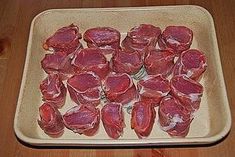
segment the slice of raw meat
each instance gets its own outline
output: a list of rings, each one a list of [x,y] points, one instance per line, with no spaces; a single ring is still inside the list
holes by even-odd
[[[128,74],[124,73],[114,74],[116,73],[110,73],[106,78],[103,84],[103,88],[107,99],[111,102],[118,102],[123,104],[124,105],[128,103],[137,98],[137,91],[132,79]]]
[[[155,122],[156,113],[153,105],[147,101],[140,101],[134,103],[133,108],[131,114],[131,128],[135,130],[136,133],[139,138],[143,138],[149,136],[152,130],[154,122]]]
[[[186,74],[186,75],[192,79],[196,80],[200,80],[199,79],[205,71],[207,66],[206,61],[206,57],[201,51],[194,49],[189,49],[191,50],[184,51],[180,56],[176,63],[175,67],[174,68],[174,75]]]
[[[82,71],[92,71],[102,79],[103,79],[106,77],[110,70],[109,63],[105,57],[102,52],[104,50],[97,48],[86,48],[79,51],[75,52],[75,55],[73,59],[72,64],[74,67],[76,72],[78,73]]]
[[[96,106],[100,104],[100,103],[101,83],[100,78],[92,72],[81,72],[83,73],[76,74],[67,80],[67,87],[71,98],[75,103],[80,104],[92,104]]]
[[[185,108],[185,106],[180,103],[177,99],[171,96],[168,96],[163,98],[160,104],[158,112],[159,118],[159,122],[161,126],[161,129],[167,132],[170,136],[177,137],[184,137],[188,134],[190,126],[191,123],[193,119],[191,116],[191,112]]]
[[[147,76],[138,82],[137,86],[139,91],[139,93],[141,100],[147,100],[154,104],[156,106],[157,106],[163,97],[167,95],[170,91],[171,90],[169,81],[166,79],[161,76],[163,75],[150,75],[148,76]]]
[[[66,94],[67,90],[63,83],[58,74],[50,74],[41,82],[40,87],[40,88],[42,95],[42,100],[46,102],[54,105],[54,107],[59,108],[60,108],[64,105],[66,97]]]
[[[58,109],[54,107],[55,106],[48,103],[44,103],[43,105],[39,107],[39,111],[40,119],[37,120],[39,125],[44,132],[51,137],[59,137],[63,135],[64,131],[64,126],[62,116],[58,110]]]
[[[87,46],[92,48],[92,47],[104,49],[103,53],[106,54],[112,53],[115,51],[112,51],[120,48],[120,32],[113,28],[109,27],[95,27],[97,28],[92,28],[87,30],[84,34],[83,37],[86,42],[87,42]]]
[[[99,127],[100,119],[100,110],[92,105],[85,104],[85,105],[76,106],[68,110],[63,116],[63,120],[66,127],[76,133],[83,134],[87,136],[93,136],[97,131]]]
[[[203,92],[203,87],[200,83],[189,78],[185,75],[177,75],[172,78],[170,82],[171,86],[171,92],[173,96],[179,99],[182,104],[183,105],[190,111],[194,112],[194,111],[198,110],[200,105],[201,99]]]
[[[143,56],[147,47],[155,47],[158,40],[159,36],[161,33],[161,31],[159,27],[156,27],[150,24],[140,24],[140,25],[133,28],[128,32],[126,37],[122,42],[122,46],[126,49],[132,51],[140,51]]]
[[[71,25],[64,27],[63,27],[59,29],[51,36],[47,39],[43,45],[43,48],[46,50],[50,50],[55,52],[59,51],[63,51],[69,54],[73,52],[77,49],[82,47],[81,43],[79,41],[82,37],[80,33],[79,34],[79,29],[77,25],[71,24]]]
[[[46,54],[44,58],[41,61],[41,65],[44,70],[47,74],[59,74],[62,79],[66,79],[72,75],[74,74],[74,70],[71,64],[71,60],[70,56],[65,53],[66,52],[60,51],[55,53],[50,54]]]
[[[135,74],[140,70],[143,65],[143,62],[140,53],[136,51],[132,52],[127,52],[127,50],[119,50],[121,51],[116,51],[113,56],[111,60],[113,72],[114,71],[118,73],[126,73],[131,75]]]
[[[122,104],[120,103],[110,102],[112,103],[106,103],[104,107],[102,108],[101,113],[102,118],[101,118],[106,132],[110,138],[117,139],[123,134],[123,128],[125,127],[124,118],[124,114],[122,108]]]
[[[149,49],[149,50],[146,55],[146,57],[144,61],[144,65],[146,70],[149,75],[155,75],[160,74],[166,77],[171,74],[174,66],[174,61],[175,55],[172,51],[168,50],[167,50]]]
[[[177,54],[181,53],[181,52],[186,50],[189,49],[192,43],[193,38],[193,34],[192,30],[184,26],[168,26],[162,33],[158,41],[158,44],[161,49],[170,49]]]

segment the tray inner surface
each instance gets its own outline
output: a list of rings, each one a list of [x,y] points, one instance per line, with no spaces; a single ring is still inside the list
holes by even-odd
[[[81,34],[82,32],[83,34],[86,29],[99,26],[109,26],[118,29],[122,34],[122,39],[125,37],[127,30],[142,23],[149,23],[158,26],[162,29],[169,25],[183,25],[192,29],[194,34],[193,43],[191,48],[196,48],[204,52],[207,57],[208,67],[201,81],[200,81],[204,87],[204,92],[200,108],[196,115],[196,116],[191,125],[187,138],[204,137],[209,137],[215,135],[223,130],[227,119],[226,114],[223,109],[225,100],[224,93],[220,90],[222,81],[220,77],[222,74],[217,65],[220,64],[216,48],[217,44],[213,42],[212,38],[215,34],[210,30],[214,27],[206,13],[198,8],[183,7],[175,8],[163,8],[157,9],[142,9],[132,10],[134,9],[109,10],[109,9],[101,11],[93,9],[89,10],[55,10],[49,11],[38,16],[33,23],[32,37],[32,41],[29,42],[30,50],[28,66],[26,66],[27,72],[22,98],[17,119],[17,127],[25,136],[36,139],[50,139],[39,127],[36,121],[38,117],[38,107],[42,104],[41,95],[39,88],[39,84],[46,76],[45,72],[41,69],[40,62],[46,52],[42,48],[42,42],[59,28],[73,23],[79,26]],[[95,136],[89,137],[82,135],[76,134],[66,128],[64,135],[58,139],[110,139],[105,132],[102,123],[101,124],[98,132]],[[125,118],[126,128],[124,129],[124,133],[120,140],[134,139],[138,139],[134,131],[130,129],[130,114],[129,116],[125,110]],[[158,125],[158,117],[155,122],[151,135],[146,139],[171,138],[168,134],[162,131]],[[67,92],[66,105],[60,110],[63,114],[68,109],[75,105],[71,100]],[[83,45],[87,45],[82,41]]]

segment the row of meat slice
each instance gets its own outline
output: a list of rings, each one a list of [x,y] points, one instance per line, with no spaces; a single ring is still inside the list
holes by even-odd
[[[55,73],[59,74],[61,78],[66,78],[66,79],[76,73],[79,73],[83,71],[92,71],[96,74],[103,80],[111,70],[112,71],[119,73],[135,74],[142,68],[143,63],[148,75],[154,75],[161,74],[166,77],[170,75],[173,70],[173,75],[185,74],[189,77],[195,80],[199,80],[199,79],[202,74],[206,69],[206,64],[205,55],[201,52],[195,49],[191,49],[187,51],[183,52],[175,64],[174,65],[174,60],[175,56],[171,51],[165,50],[161,50],[153,49],[148,52],[143,62],[137,52],[129,53],[123,51],[119,51],[115,53],[111,61],[111,66],[103,54],[101,49],[91,48],[85,48],[87,49],[82,49],[76,52],[72,61],[66,54],[62,52],[58,52],[51,54],[47,54],[42,61],[42,68],[49,74]]]
[[[169,76],[173,71],[173,75],[186,74],[197,81],[206,68],[206,58],[204,54],[198,50],[194,49],[189,50],[192,40],[193,35],[191,30],[189,28],[182,26],[168,26],[161,35],[161,29],[152,25],[142,24],[140,26],[132,28],[127,34],[126,38],[122,42],[122,49],[120,45],[120,32],[110,27],[99,27],[90,29],[85,32],[83,36],[84,39],[87,43],[88,48],[83,49],[79,40],[81,37],[78,27],[72,24],[70,26],[59,29],[55,34],[48,38],[43,46],[46,50],[50,50],[55,53],[50,54],[46,54],[41,63],[43,69],[49,74],[54,73],[58,73],[62,78],[66,79],[76,73],[83,71],[92,71],[100,77],[104,79],[111,70],[117,73],[126,73],[132,75],[136,74],[144,66],[148,75],[154,75],[161,74],[164,76]],[[160,46],[161,50],[155,48],[157,41],[164,41],[165,46]],[[112,53],[113,55],[110,64],[105,57],[106,53]],[[136,48],[136,45],[144,45],[144,48]],[[179,58],[176,63],[175,62],[175,58]]]
[[[183,52],[178,59],[176,63],[174,63],[175,56],[172,51],[166,50],[158,50],[153,48],[147,52],[144,60],[141,59],[141,57],[137,51],[130,53],[125,50],[119,50],[114,53],[110,64],[102,53],[103,50],[95,48],[87,48],[83,49],[80,49],[74,53],[74,58],[72,59],[63,52],[58,52],[51,54],[46,54],[41,63],[43,68],[47,74],[59,74],[62,79],[66,79],[77,73],[84,71],[92,71],[102,79],[103,79],[112,71],[119,73],[126,73],[130,75],[134,75],[144,66],[148,75],[156,75],[160,74],[166,77],[173,73],[175,75],[185,74],[189,77],[195,80],[199,80],[200,77],[206,69],[206,59],[205,55],[201,52],[195,49],[191,49]]]
[[[83,36],[89,48],[83,49],[79,41],[81,35],[78,31],[78,27],[73,25],[59,29],[54,35],[47,39],[43,47],[47,50],[53,51],[52,55],[48,53],[42,61],[42,66],[46,73],[50,74],[47,79],[53,75],[60,78],[60,84],[64,80],[69,78],[67,86],[72,100],[78,104],[92,104],[96,106],[100,103],[101,92],[103,87],[107,98],[111,103],[114,101],[123,105],[128,103],[137,98],[141,98],[141,104],[151,104],[158,105],[161,99],[169,93],[175,97],[186,103],[187,108],[191,111],[197,111],[202,93],[202,88],[193,90],[196,86],[188,91],[181,90],[180,85],[176,84],[176,89],[167,85],[165,78],[173,72],[174,76],[181,75],[194,83],[189,77],[195,80],[199,79],[206,67],[205,55],[196,49],[188,50],[192,42],[192,31],[185,27],[179,26],[171,26],[166,28],[161,35],[160,28],[150,25],[143,24],[132,29],[127,33],[127,37],[122,42],[123,49],[120,46],[120,34],[117,30],[107,27],[100,27],[87,30]],[[138,83],[138,91],[135,87],[131,78],[128,74],[132,75],[139,71],[143,64],[146,70],[149,75],[156,75],[146,77]],[[52,101],[46,97],[52,93],[42,92],[44,101],[51,104],[54,108],[59,108],[63,106],[63,101],[59,100],[66,97],[61,94],[55,94]],[[92,85],[88,84],[83,84],[84,79],[87,80],[87,76],[82,80],[81,75],[87,75],[95,77],[95,79],[91,77],[91,82],[97,82]],[[137,133],[135,127],[138,123],[131,125],[139,137],[144,136],[144,133]],[[105,57],[109,53],[113,54],[110,64]],[[59,84],[53,87],[63,91],[67,88],[60,88]],[[174,66],[174,60],[175,56],[180,57]],[[157,50],[155,47],[157,43],[162,50]],[[77,83],[76,79],[81,79],[82,84]],[[52,88],[48,84],[45,89]],[[158,91],[158,86],[159,84],[162,90]],[[190,90],[197,93],[192,93],[189,95]],[[120,74],[109,73],[113,71]],[[192,106],[191,101],[196,101]],[[186,82],[181,81],[182,85]],[[159,82],[153,80],[158,80]]]
[[[115,102],[120,103],[123,105],[139,100],[147,101],[153,105],[158,106],[162,98],[170,94],[180,100],[188,110],[193,112],[198,111],[203,91],[203,88],[201,84],[185,75],[179,75],[175,76],[169,81],[161,75],[150,75],[144,78],[137,83],[137,89],[132,79],[128,74],[124,73],[121,74],[111,73],[106,77],[104,81],[101,81],[98,76],[91,72],[84,72],[75,75],[68,79],[67,84],[68,89],[71,99],[77,104],[92,104],[95,106],[99,105],[101,101],[101,96],[103,91],[108,102]]]
[[[109,74],[102,85],[98,76],[91,72],[82,72],[84,73],[77,74],[67,80],[67,85],[71,99],[78,104],[77,108],[75,107],[66,113],[75,118],[70,118],[71,122],[65,123],[66,127],[76,132],[72,125],[84,121],[78,117],[84,117],[84,116],[88,118],[95,114],[80,115],[75,111],[82,106],[87,106],[96,110],[96,106],[100,104],[102,86],[107,100],[111,104],[119,104],[120,109],[124,105],[132,101],[136,102],[133,104],[131,125],[139,137],[145,137],[149,135],[152,129],[155,118],[155,111],[154,107],[160,104],[159,108],[159,112],[169,104],[164,102],[166,97],[171,97],[177,100],[176,105],[181,106],[182,109],[188,111],[191,121],[193,114],[199,107],[203,91],[203,87],[197,82],[189,78],[185,75],[179,75],[172,78],[170,82],[161,75],[153,76],[149,76],[138,82],[137,86],[138,90],[136,88],[128,74],[115,74],[113,73]],[[63,92],[64,87],[61,81],[56,74],[48,76],[42,83],[41,88],[50,93],[44,93],[45,94],[56,93],[53,101],[46,101],[54,109],[47,112],[46,114],[42,112],[41,117],[42,121],[40,125],[46,133],[51,134],[46,131],[47,123],[51,123],[50,121],[42,119],[47,119],[49,112],[53,112],[62,106],[52,102],[58,100],[65,99]],[[188,133],[186,130],[185,134],[181,134],[177,129],[176,124],[185,122],[183,120],[179,120],[181,116],[177,116],[178,120],[174,126],[173,126],[171,122],[161,122],[167,120],[161,117],[167,117],[171,120],[167,121],[175,120],[175,117],[171,115],[170,110],[166,110],[168,111],[159,113],[159,119],[160,123],[163,128],[171,128],[175,132],[174,136],[182,136]],[[112,137],[108,131],[107,127],[104,123],[105,129],[110,137],[117,138],[116,134]],[[76,131],[82,135],[83,131]],[[121,135],[122,131],[116,131]],[[122,114],[121,111],[116,114]],[[106,118],[103,118],[103,124],[104,122]],[[189,122],[187,127],[189,128],[190,123]],[[103,116],[107,115],[102,112]],[[178,110],[174,110],[174,112],[178,112]],[[182,113],[174,113],[179,115]],[[115,113],[111,115],[115,117]],[[140,129],[144,126],[144,130]],[[52,115],[55,113],[49,113]],[[58,124],[62,124],[59,121]],[[162,125],[166,123],[166,126]],[[162,129],[166,131],[168,129]],[[46,116],[46,118],[42,117]]]
[[[93,105],[84,105],[76,106],[70,109],[62,116],[57,108],[48,103],[44,103],[39,109],[40,116],[40,120],[38,120],[38,123],[45,133],[52,137],[58,137],[62,135],[64,131],[64,126],[76,133],[83,134],[87,136],[93,136],[97,131],[99,127],[100,121],[100,110]],[[122,104],[118,103],[108,103],[102,108],[101,112],[103,125],[107,133],[111,138],[118,139],[123,133],[123,128],[125,127],[124,118],[124,114],[122,108]]]

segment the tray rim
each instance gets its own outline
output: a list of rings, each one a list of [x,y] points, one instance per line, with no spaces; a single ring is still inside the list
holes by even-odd
[[[174,145],[190,145],[209,144],[214,143],[224,138],[229,132],[231,128],[232,122],[231,113],[229,104],[227,94],[222,67],[218,45],[217,39],[214,22],[212,15],[204,8],[200,6],[196,5],[170,5],[166,6],[157,6],[135,7],[124,7],[102,8],[80,8],[58,9],[49,9],[41,12],[34,17],[31,23],[30,28],[29,36],[27,46],[26,56],[19,94],[17,102],[16,112],[15,113],[14,122],[13,126],[15,134],[19,139],[31,145],[42,146],[53,146],[57,145],[72,146],[151,146]],[[218,73],[221,73],[220,77],[221,81],[222,91],[224,99],[224,109],[227,114],[227,120],[225,126],[222,131],[212,136],[208,137],[195,137],[189,138],[191,137],[181,138],[164,138],[150,139],[138,140],[134,139],[124,140],[115,140],[111,139],[103,140],[97,140],[92,143],[92,139],[79,139],[79,143],[77,139],[44,139],[32,138],[27,136],[22,133],[18,127],[17,119],[20,108],[22,104],[22,99],[24,91],[25,84],[28,71],[28,64],[30,59],[31,53],[32,37],[35,21],[40,17],[46,14],[61,11],[94,11],[94,9],[98,11],[113,11],[136,10],[151,10],[169,8],[183,8],[185,7],[192,7],[197,9],[205,13],[208,18],[209,18],[210,22],[214,27],[211,28],[212,33],[214,34],[212,38],[213,42],[215,45],[215,53],[217,60],[219,64],[217,68],[218,68]]]

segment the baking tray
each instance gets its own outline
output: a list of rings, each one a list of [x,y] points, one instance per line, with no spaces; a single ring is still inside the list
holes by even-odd
[[[120,145],[124,146],[169,145],[182,145],[205,144],[212,143],[221,139],[228,133],[231,127],[231,117],[221,65],[214,24],[213,19],[209,12],[202,7],[190,5],[184,5],[180,6],[135,7],[119,8],[98,8],[76,9],[55,9],[47,10],[37,15],[33,20],[31,24],[23,76],[17,106],[14,122],[14,129],[17,136],[20,140],[33,145],[61,145],[90,146],[115,146]],[[163,29],[169,25],[183,25],[192,29],[194,33],[194,39],[191,47],[196,48],[202,51],[207,55],[208,67],[201,81],[204,87],[204,93],[202,99],[201,106],[194,119],[191,125],[189,133],[186,138],[171,138],[167,133],[160,130],[156,119],[152,132],[148,138],[142,139],[138,139],[134,131],[130,129],[130,116],[125,112],[125,121],[126,125],[123,136],[117,140],[110,139],[104,131],[103,125],[100,125],[99,131],[95,136],[89,137],[82,135],[76,134],[66,128],[64,135],[59,138],[50,138],[40,129],[36,121],[38,117],[38,107],[42,104],[41,95],[39,88],[39,84],[46,76],[45,72],[41,69],[40,62],[46,53],[42,48],[42,44],[44,40],[58,29],[72,23],[78,25],[82,34],[86,29],[99,26],[109,26],[118,29],[121,33],[123,39],[127,31],[134,26],[144,23],[152,24]],[[67,95],[65,107],[60,111],[63,113],[68,109],[75,105]]]

